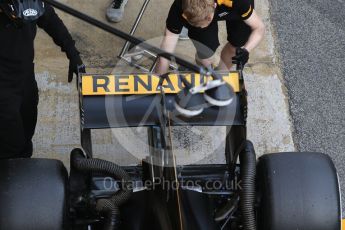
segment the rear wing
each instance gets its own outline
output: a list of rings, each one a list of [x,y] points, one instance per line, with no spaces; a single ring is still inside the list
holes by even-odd
[[[242,113],[240,100],[241,84],[239,72],[235,71],[221,75],[225,82],[232,86],[236,96],[230,105],[223,107],[212,107],[207,105],[203,113],[197,116],[190,118],[180,116],[174,109],[174,97],[184,86],[177,74],[171,74],[162,83],[164,95],[161,95],[159,87],[159,77],[152,74],[132,74],[110,75],[82,75],[80,82],[81,123],[82,128],[91,129],[99,129],[129,127],[150,126],[159,125],[161,121],[161,110],[162,100],[165,100],[165,105],[169,115],[170,125],[177,126],[221,126],[244,125],[244,121]],[[183,74],[188,81],[197,86],[207,81],[207,77],[203,77],[199,74],[194,74],[187,73]]]

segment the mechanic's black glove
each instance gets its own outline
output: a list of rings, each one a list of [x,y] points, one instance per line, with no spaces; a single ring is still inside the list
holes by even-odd
[[[86,73],[85,66],[82,61],[79,55],[75,55],[74,57],[70,58],[69,68],[68,77],[68,82],[70,83],[73,79],[73,74],[76,74],[77,77],[78,73]]]
[[[244,48],[238,48],[240,47],[236,48],[236,57],[235,55],[232,59],[234,64],[237,64],[242,66],[243,68],[244,66],[248,61],[249,59],[249,52]]]

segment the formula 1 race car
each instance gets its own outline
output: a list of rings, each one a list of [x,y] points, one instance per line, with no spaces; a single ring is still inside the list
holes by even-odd
[[[187,72],[175,72],[160,76],[149,73],[137,73],[106,75],[96,75],[80,74],[78,81],[82,149],[75,149],[71,151],[69,174],[61,161],[46,159],[13,159],[0,161],[0,229],[9,230],[54,230],[71,229],[80,230],[117,229],[140,230],[145,229],[170,230],[214,230],[219,229],[240,230],[341,230],[341,200],[337,172],[331,159],[326,154],[305,152],[295,153],[278,153],[265,155],[257,159],[253,145],[246,137],[247,97],[243,76],[242,67],[238,65],[237,70],[229,73],[219,73],[210,68],[205,70],[171,54],[166,53],[144,42],[84,15],[58,2],[46,0],[46,2],[91,24],[99,27],[161,56],[169,58],[174,57],[177,63],[188,68]],[[225,126],[227,131],[224,137],[225,147],[225,160],[224,164],[177,165],[173,147],[171,130],[172,126]],[[138,166],[120,166],[112,162],[93,158],[91,129],[125,128],[126,127],[146,127],[148,131],[148,143],[151,152]]]

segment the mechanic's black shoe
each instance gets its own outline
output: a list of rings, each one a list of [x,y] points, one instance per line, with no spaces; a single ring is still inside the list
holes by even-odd
[[[189,89],[188,88],[184,88],[175,98],[175,107],[178,112],[182,115],[187,117],[191,117],[196,116],[202,113],[204,109],[205,100],[204,99],[203,95],[199,93],[195,94],[191,94]]]
[[[220,82],[220,80],[215,80],[215,81],[209,83],[213,84],[213,82],[216,84],[220,84],[218,85],[220,86],[214,87],[205,91],[204,96],[207,102],[214,106],[218,106],[221,107],[229,105],[232,102],[235,95],[233,90],[229,85],[224,82]]]

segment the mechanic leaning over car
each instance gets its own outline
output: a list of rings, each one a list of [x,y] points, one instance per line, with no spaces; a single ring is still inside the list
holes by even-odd
[[[213,66],[215,52],[220,45],[218,35],[218,21],[226,21],[227,35],[228,42],[224,47],[221,53],[221,60],[217,68],[219,70],[228,71],[232,66],[233,61],[245,65],[249,58],[249,54],[259,43],[263,39],[265,31],[265,27],[263,22],[254,9],[254,0],[175,0],[172,5],[166,21],[166,25],[165,36],[160,47],[167,52],[174,52],[177,44],[179,34],[184,26],[188,28],[188,35],[192,41],[197,51],[195,58],[197,64],[206,67]],[[168,71],[169,61],[163,58],[160,58],[155,70],[157,74],[163,74]]]
[[[38,90],[34,72],[34,41],[37,30],[37,26],[43,29],[52,37],[54,41],[66,54],[70,61],[68,81],[72,81],[73,73],[77,74],[78,70],[82,72],[85,68],[76,48],[75,43],[67,29],[61,20],[50,5],[44,3],[40,0],[0,0],[0,158],[8,158],[31,157],[33,150],[32,139],[35,129],[37,120]]]

